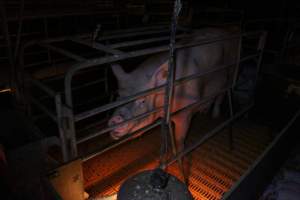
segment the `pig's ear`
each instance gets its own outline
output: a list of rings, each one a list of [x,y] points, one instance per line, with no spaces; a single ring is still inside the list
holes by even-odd
[[[152,77],[153,80],[152,81],[154,82],[154,86],[158,86],[164,84],[166,81],[168,74],[168,63],[165,63],[159,67],[155,72]]]
[[[129,78],[129,74],[124,71],[121,65],[117,64],[112,64],[111,67],[114,74],[120,82],[121,81],[128,80]]]

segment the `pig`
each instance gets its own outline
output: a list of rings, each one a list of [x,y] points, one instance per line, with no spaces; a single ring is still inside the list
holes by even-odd
[[[226,41],[181,49],[176,50],[175,80],[194,74],[212,70],[225,63],[232,63],[237,59],[238,39],[232,39]],[[118,81],[118,90],[119,98],[125,97],[143,91],[165,84],[168,74],[168,66],[169,52],[164,52],[152,56],[147,59],[130,73],[126,73],[120,64],[115,63],[111,65],[112,70]],[[171,112],[174,112],[206,97],[213,95],[226,87],[230,84],[231,77],[233,66],[229,69],[226,69],[206,75],[200,78],[175,86],[173,97],[171,101]],[[217,118],[220,114],[220,107],[224,95],[220,95],[210,101],[196,108],[186,110],[173,115],[171,119],[174,125],[174,136],[177,149],[180,152],[184,147],[184,143],[191,121],[193,115],[197,112],[207,112],[212,105],[212,116]],[[134,117],[164,105],[164,90],[161,91],[139,98],[134,101],[117,108],[108,122],[109,126],[115,125]],[[142,119],[137,120],[126,123],[116,128],[110,132],[110,136],[116,140],[124,136],[148,125],[154,122],[163,116],[163,110]],[[184,39],[178,44],[187,44],[193,42],[201,41],[217,37],[224,37],[228,36],[233,32],[215,28],[206,28],[208,29],[195,30],[188,39]]]

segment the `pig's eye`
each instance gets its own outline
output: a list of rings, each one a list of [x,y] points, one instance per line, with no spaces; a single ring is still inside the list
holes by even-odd
[[[145,98],[141,99],[138,99],[136,102],[137,105],[142,107],[143,106],[145,105]]]

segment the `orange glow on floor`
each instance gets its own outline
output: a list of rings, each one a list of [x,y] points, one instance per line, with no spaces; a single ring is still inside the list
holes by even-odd
[[[251,128],[248,128],[249,124],[240,123],[235,126],[234,131],[234,139],[235,149],[231,151],[228,145],[228,131],[225,130],[189,155],[185,161],[185,169],[187,173],[189,182],[189,189],[195,200],[217,200],[222,198],[222,197],[240,177],[261,153],[270,141],[266,128],[250,124]],[[154,168],[158,165],[159,145],[159,136],[157,132],[122,145],[117,149],[113,150],[106,154],[95,158],[83,164],[86,189],[92,197],[97,197],[109,195],[116,193],[124,180],[140,171]],[[201,136],[199,129],[204,130],[200,127],[197,128],[193,127],[191,136],[188,141],[194,141]],[[168,167],[168,172],[176,176],[181,179],[181,175],[179,171],[176,163]]]

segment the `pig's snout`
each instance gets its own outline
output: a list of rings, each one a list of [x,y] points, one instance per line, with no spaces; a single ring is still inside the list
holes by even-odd
[[[118,139],[127,133],[128,124],[126,123],[117,127],[113,130],[112,130],[110,134],[113,139]],[[123,122],[124,120],[124,119],[121,115],[117,115],[115,116],[114,116],[110,119],[108,124],[110,125],[108,126],[113,126]]]
[[[109,124],[110,126],[115,125],[124,121],[123,117],[119,115],[115,115],[117,116],[113,116],[109,121]]]

